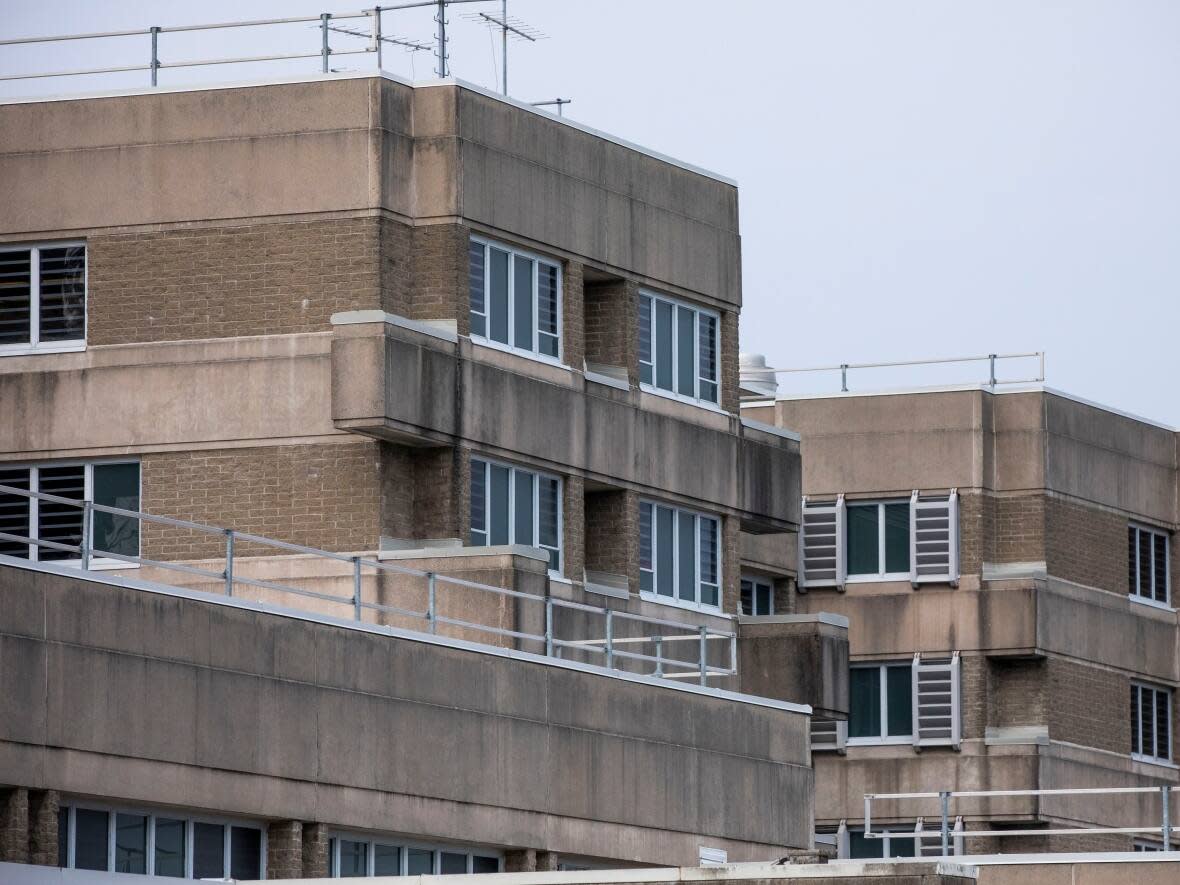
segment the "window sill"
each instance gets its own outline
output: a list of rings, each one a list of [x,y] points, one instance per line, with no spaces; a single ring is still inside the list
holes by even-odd
[[[904,582],[909,583],[911,580],[911,574],[908,572],[904,573],[895,573],[872,575],[848,575],[845,579],[845,584],[868,583],[875,583]]]
[[[86,341],[71,341],[69,342],[58,342],[34,345],[0,345],[0,356],[24,356],[46,354],[53,354],[82,352],[86,350]]]
[[[531,351],[523,350],[479,336],[473,335],[469,338],[474,345],[492,350],[517,356],[535,362],[572,372],[572,368],[557,358]]]
[[[1135,754],[1131,754],[1130,758],[1135,762],[1151,765],[1175,771],[1180,770],[1180,766],[1169,760]]]
[[[121,560],[109,559],[100,559],[89,562],[88,571],[107,571],[127,569],[138,569],[142,565],[138,562],[126,562]],[[54,563],[66,567],[74,567],[81,568],[81,561],[77,559],[70,560],[50,560]]]
[[[1133,603],[1163,611],[1172,613],[1176,613],[1177,609],[1165,603],[1132,594],[1128,594],[1129,600]]]
[[[849,737],[846,741],[846,746],[851,747],[866,746],[864,747],[879,746],[913,746],[913,739],[911,734],[904,736],[897,736],[885,738],[866,738],[862,737],[858,738]]]
[[[678,599],[679,598],[664,596],[659,594],[640,591],[640,596],[642,600],[693,611],[719,615],[723,614],[720,606],[710,606]]]
[[[639,386],[643,392],[666,399],[691,405],[705,410],[728,415],[718,404],[705,400],[689,397],[641,382]]]

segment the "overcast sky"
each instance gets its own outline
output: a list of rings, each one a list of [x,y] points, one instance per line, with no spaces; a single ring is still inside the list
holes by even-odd
[[[742,349],[764,353],[779,367],[1045,350],[1050,385],[1161,421],[1180,426],[1180,2],[1172,0],[863,1],[509,0],[509,12],[549,35],[547,41],[509,46],[510,92],[525,100],[571,97],[569,117],[739,180],[744,282]],[[0,0],[0,35],[6,37],[348,11],[361,7],[312,0],[82,3]],[[317,50],[319,34],[309,25],[161,37],[162,59]],[[0,50],[0,73],[137,63],[147,56],[146,37]],[[498,41],[464,16],[477,9],[498,10],[492,2],[452,6],[452,73],[490,87],[497,83]],[[318,70],[317,60],[162,72],[163,83],[253,78]],[[143,73],[0,84],[4,95],[105,88],[143,82]],[[386,31],[425,41],[434,35],[429,11],[388,13]],[[394,53],[385,60],[389,71],[425,79],[435,66],[430,53]],[[962,371],[920,376],[852,375],[853,387],[967,378]],[[839,386],[834,376],[805,382],[792,375],[787,389]],[[372,65],[371,56],[348,56],[335,63],[351,70]],[[1027,364],[1008,367],[1008,377],[1028,374]],[[362,42],[340,35],[332,45]]]

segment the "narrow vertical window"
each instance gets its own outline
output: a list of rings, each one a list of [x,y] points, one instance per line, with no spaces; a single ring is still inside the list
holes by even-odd
[[[538,545],[550,553],[550,570],[557,572],[562,571],[560,540],[561,508],[560,482],[554,477],[539,476],[539,534]]]
[[[700,541],[700,604],[707,606],[719,606],[720,597],[718,541],[719,521],[712,517],[698,517]]]
[[[7,535],[12,537],[0,537],[0,554],[25,558],[36,556],[29,542],[20,539],[32,537],[30,523],[32,508],[31,498],[22,495],[0,492],[0,535]],[[31,468],[8,468],[0,467],[0,484],[24,491],[30,491]]]
[[[80,544],[82,531],[82,509],[77,505],[39,499],[38,503],[37,538],[45,543],[38,549],[38,560],[43,561],[78,558],[78,551],[47,546],[51,544],[76,547]],[[38,489],[40,493],[78,501],[85,499],[85,469],[82,464],[58,467],[42,467],[38,469]]]
[[[85,322],[85,248],[80,246],[40,248],[39,285],[39,329],[40,341],[47,342],[75,341],[84,338]]]
[[[492,340],[504,344],[509,343],[509,254],[499,249],[489,247],[489,283],[490,295],[488,307],[489,317],[488,337]]]
[[[538,262],[537,268],[538,278],[538,349],[540,353],[555,358],[560,358],[559,293],[558,267]]]
[[[154,875],[181,878],[185,875],[186,837],[186,821],[176,819],[156,818],[154,836]]]
[[[44,350],[48,351],[75,350],[84,343],[86,320],[86,247],[80,243],[0,249],[0,353],[17,353]]]
[[[648,593],[654,592],[654,576],[653,505],[647,502],[641,502],[639,518],[640,538],[639,550],[640,562],[640,591]]]
[[[640,382],[649,385],[654,384],[654,373],[652,339],[652,299],[645,295],[640,295],[637,302],[638,342]]]
[[[469,242],[469,298],[470,304],[471,334],[482,337],[487,335],[486,299],[485,295],[486,245],[474,240]]]
[[[110,816],[109,812],[78,808],[73,811],[75,816],[74,837],[74,868],[88,870],[109,871],[109,822]]]
[[[697,377],[695,356],[697,348],[695,326],[696,312],[684,306],[676,306],[676,392],[683,396],[695,398]]]
[[[533,312],[533,296],[535,282],[533,276],[535,261],[515,254],[513,258],[513,346],[519,349],[534,351],[536,347],[533,340],[535,326]]]
[[[717,333],[717,318],[711,314],[701,313],[698,318],[699,336],[700,398],[710,402],[718,402],[717,354],[718,350]]]
[[[10,251],[0,251],[0,345],[26,345],[32,343],[33,294],[32,273],[33,252],[29,248]]]
[[[234,879],[258,879],[261,874],[262,852],[262,831],[257,828],[232,826],[231,833],[230,877]]]
[[[1172,753],[1171,740],[1171,712],[1172,690],[1164,687],[1132,683],[1130,689],[1132,728],[1131,754],[1137,758],[1147,761],[1171,762]]]
[[[146,815],[139,815],[119,813],[115,817],[115,872],[145,874],[147,870],[147,837],[148,821]]]
[[[486,490],[487,476],[487,463],[479,460],[471,459],[470,544],[474,546],[484,546],[488,545],[486,520],[487,506]]]
[[[198,879],[207,878],[218,879],[226,877],[225,854],[225,825],[201,822],[194,822],[193,827],[193,858],[192,862],[193,878]]]
[[[94,464],[93,469],[93,482],[92,501],[96,504],[134,511],[139,510],[139,465],[132,463]],[[92,547],[95,556],[119,556],[136,557],[139,552],[139,522],[131,517],[98,511],[94,513]]]
[[[1128,530],[1128,591],[1132,598],[1168,605],[1170,601],[1169,547],[1170,537],[1168,533],[1143,526],[1129,525]]]

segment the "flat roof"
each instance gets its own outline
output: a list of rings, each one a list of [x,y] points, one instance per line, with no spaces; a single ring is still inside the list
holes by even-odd
[[[411,80],[382,71],[361,71],[221,82],[213,83],[115,89],[56,94],[45,96],[26,96],[0,99],[0,105],[29,104],[133,96],[221,90],[344,80],[379,78],[415,89],[445,86],[455,86],[572,128],[685,170],[737,188],[735,179],[662,153],[514,98],[458,78]]]

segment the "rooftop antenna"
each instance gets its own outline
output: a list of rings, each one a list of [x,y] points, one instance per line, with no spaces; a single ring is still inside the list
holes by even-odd
[[[522,39],[531,42],[547,39],[547,35],[518,18],[507,16],[507,0],[501,0],[501,12],[499,17],[482,12],[474,13],[464,16],[470,20],[485,23],[489,26],[498,28],[501,32],[502,52],[502,94],[508,96],[508,43],[510,34],[514,39]]]
[[[370,10],[366,10],[364,14],[372,17],[371,33],[366,33],[359,30],[337,25],[329,25],[328,30],[353,36],[370,39],[370,51],[375,51],[377,56],[377,70],[383,70],[383,44],[387,43],[404,47],[407,52],[427,51],[432,47],[428,44],[407,38],[387,35],[383,34],[381,14],[384,8],[377,6]]]

